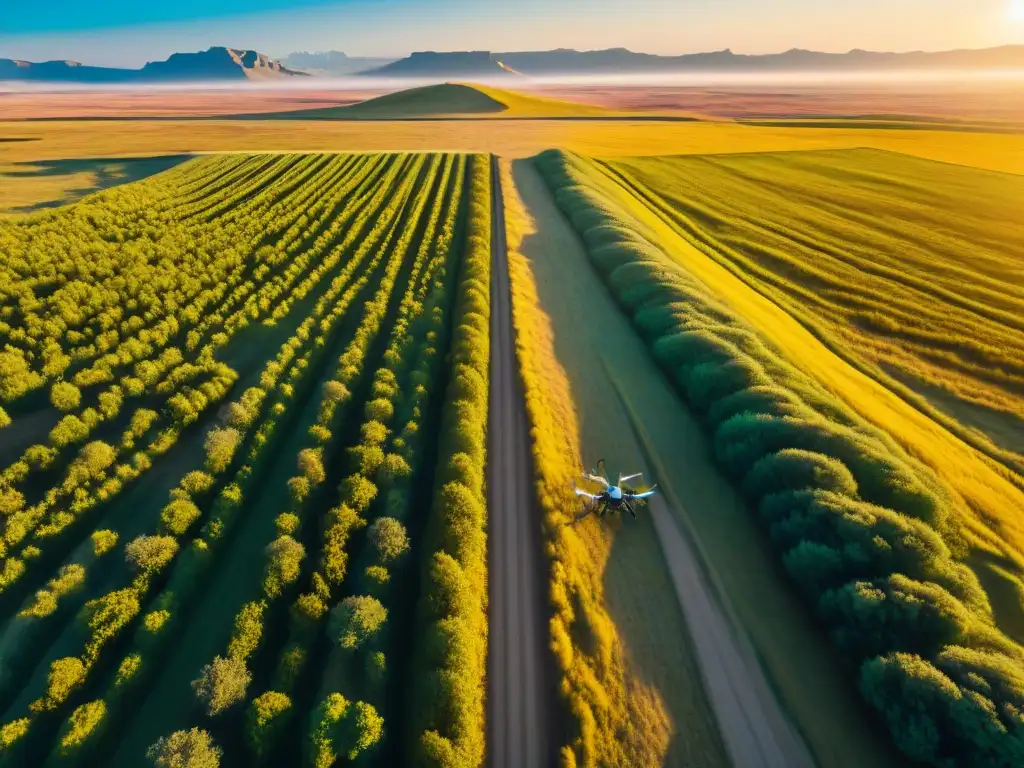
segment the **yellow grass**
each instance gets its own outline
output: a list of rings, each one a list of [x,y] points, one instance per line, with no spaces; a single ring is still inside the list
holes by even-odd
[[[94,189],[96,185],[96,174],[86,171],[72,172],[67,174],[30,176],[24,175],[11,175],[11,171],[24,171],[30,169],[8,165],[0,165],[0,217],[26,211],[42,203],[60,204],[73,201],[80,191]]]
[[[0,163],[45,159],[114,156],[139,156],[185,152],[443,150],[498,153],[510,157],[528,157],[555,146],[585,155],[626,156],[668,154],[703,154],[841,148],[869,146],[941,161],[1024,174],[1024,135],[975,134],[958,132],[756,127],[732,123],[526,120],[389,122],[246,120],[0,122]],[[39,139],[34,141],[2,141],[18,137]]]
[[[671,725],[658,690],[630,675],[618,630],[608,613],[602,584],[612,545],[612,536],[600,527],[564,528],[564,521],[574,507],[574,498],[567,491],[581,463],[580,438],[568,377],[555,355],[553,330],[548,316],[543,312],[529,261],[519,250],[523,239],[535,231],[535,226],[516,190],[509,163],[506,159],[501,165],[517,357],[523,374],[539,498],[544,508],[549,555],[556,558],[550,592],[556,615],[551,621],[552,645],[562,675],[560,690],[571,716],[584,731],[570,761],[566,744],[561,757],[563,767],[573,765],[578,755],[583,765],[619,765],[624,758],[652,763],[662,761],[669,747]],[[598,634],[602,650],[595,655],[605,663],[587,657],[573,641],[565,623],[578,599],[589,615],[589,621],[601,630]],[[595,702],[594,683],[601,690]],[[675,599],[669,592],[664,599]]]
[[[854,408],[862,416],[891,434],[911,455],[933,469],[948,490],[965,525],[971,543],[980,549],[1008,556],[1024,569],[1024,493],[980,456],[977,451],[880,384],[833,353],[792,316],[682,238],[663,219],[624,188],[606,178],[601,186],[625,205],[669,255],[706,284],[710,290],[728,304],[750,324],[780,347],[785,356]]]

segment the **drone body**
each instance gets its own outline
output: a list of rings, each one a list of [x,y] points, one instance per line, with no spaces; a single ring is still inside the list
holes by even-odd
[[[574,487],[575,494],[586,499],[586,509],[577,519],[581,519],[592,512],[603,518],[608,510],[615,512],[625,508],[635,520],[636,516],[636,506],[644,504],[646,499],[654,495],[656,486],[642,492],[634,490],[629,482],[641,477],[641,472],[624,477],[620,475],[617,483],[613,484],[596,470],[592,474],[584,473],[583,477],[588,481],[602,485],[604,489],[596,494]],[[603,470],[604,460],[598,462],[597,467]]]

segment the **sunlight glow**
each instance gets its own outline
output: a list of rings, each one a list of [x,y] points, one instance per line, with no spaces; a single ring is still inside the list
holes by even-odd
[[[1009,18],[1016,21],[1024,21],[1024,0],[1010,0],[1008,12]]]

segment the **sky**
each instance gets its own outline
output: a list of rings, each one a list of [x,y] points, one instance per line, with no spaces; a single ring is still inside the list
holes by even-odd
[[[584,49],[623,47],[652,53],[676,54],[729,48],[738,53],[770,53],[795,47],[838,52],[858,48],[895,51],[985,47],[1024,42],[1024,0],[141,0],[47,0],[23,2],[0,0],[0,58],[71,59],[94,65],[136,67],[178,51],[198,51],[214,45],[256,49],[277,58],[298,50],[340,50],[354,56],[403,56],[415,50],[538,50],[560,47]]]

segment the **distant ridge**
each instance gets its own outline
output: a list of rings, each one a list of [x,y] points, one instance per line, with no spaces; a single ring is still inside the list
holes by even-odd
[[[547,51],[503,52],[478,51],[441,53],[432,51],[416,52],[408,57],[363,73],[368,76],[413,77],[432,77],[485,76],[518,74],[535,76],[599,74],[654,74],[700,72],[728,72],[751,73],[763,72],[977,70],[1024,69],[1024,45],[1011,45],[988,49],[895,53],[866,51],[857,49],[841,54],[795,49],[775,54],[753,55],[737,54],[729,50],[671,56],[640,53],[623,48],[589,51],[559,49]]]
[[[252,50],[216,47],[198,53],[175,53],[164,62],[150,62],[140,69],[122,69],[87,66],[77,62],[57,60],[38,63],[0,58],[0,80],[23,80],[90,83],[262,79],[318,74],[441,80],[491,78],[510,81],[527,76],[635,74],[664,74],[698,72],[726,73],[960,71],[1024,70],[1024,45],[1009,45],[990,49],[892,53],[855,50],[840,54],[794,49],[778,54],[748,55],[725,50],[675,56],[640,53],[623,48],[588,51],[569,49],[510,52],[470,51],[441,52],[421,50],[399,60],[349,57],[340,51],[291,53],[283,63]]]
[[[389,64],[396,60],[395,58],[361,57],[351,57],[343,52],[331,50],[322,52],[294,52],[282,59],[282,63],[290,68],[321,76],[338,76],[349,75]]]
[[[432,77],[455,78],[468,75],[477,76],[499,76],[513,77],[519,74],[502,65],[501,56],[487,51],[471,51],[449,52],[420,51],[400,60],[363,72],[365,76],[402,78],[416,77],[414,78]]]
[[[212,47],[205,51],[194,53],[174,53],[166,61],[150,62],[139,70],[85,66],[75,61],[53,61],[38,63],[0,58],[0,80],[21,80],[88,83],[115,83],[214,80],[262,80],[305,75],[286,67],[279,62],[257,51],[222,47]]]

